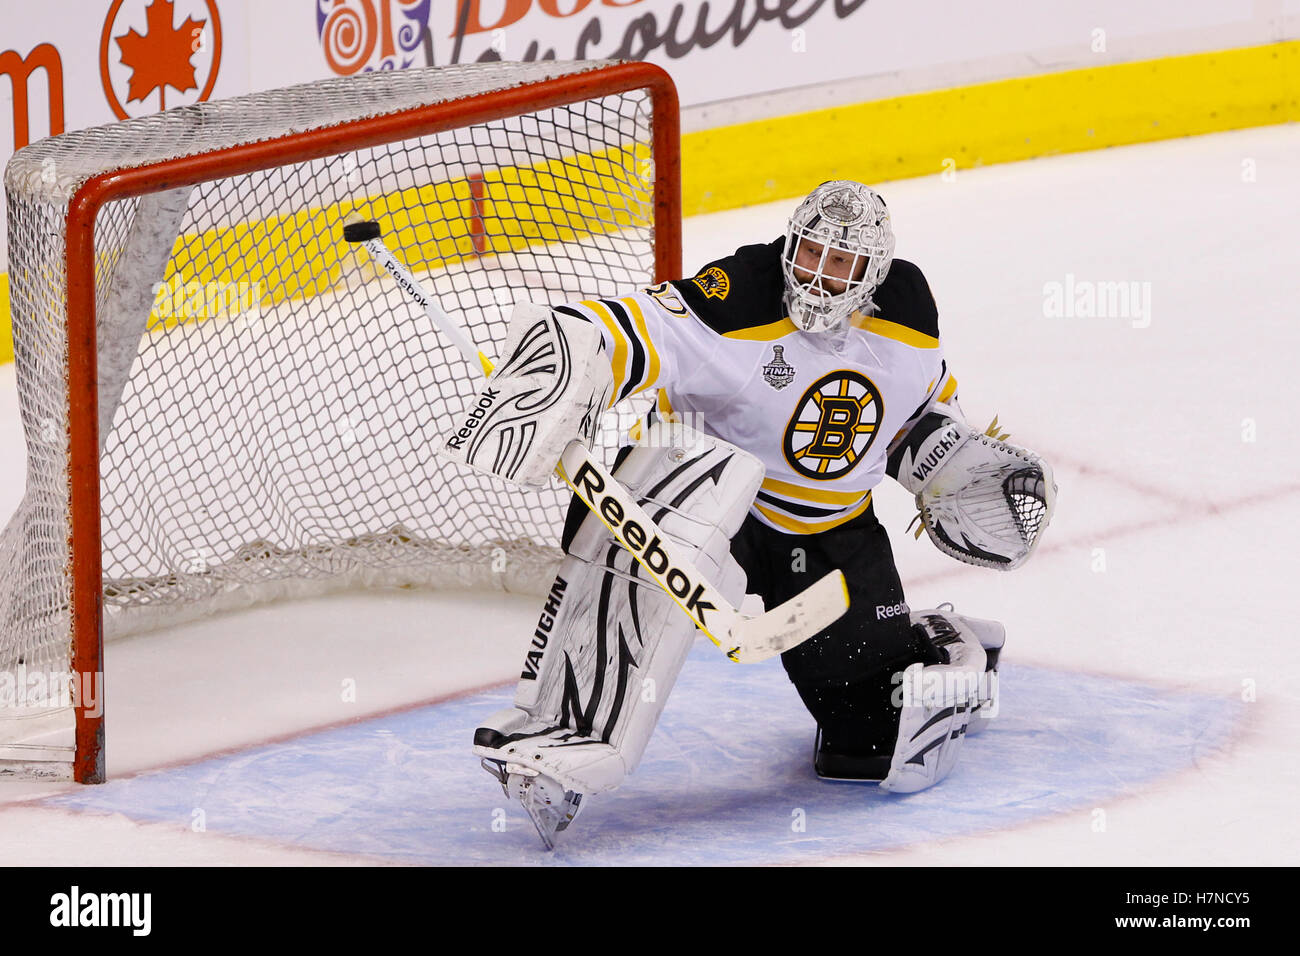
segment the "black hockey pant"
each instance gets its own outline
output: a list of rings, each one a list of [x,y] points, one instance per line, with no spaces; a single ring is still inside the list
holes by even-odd
[[[768,610],[789,599],[836,567],[844,572],[850,595],[850,608],[832,627],[782,655],[782,663],[810,713],[823,730],[823,748],[847,755],[888,757],[894,750],[900,711],[890,703],[897,681],[892,678],[913,662],[939,663],[938,653],[910,627],[903,591],[886,532],[869,505],[867,511],[846,524],[810,536],[775,531],[750,514],[732,542],[731,552],[748,574],[748,591],[762,595]]]

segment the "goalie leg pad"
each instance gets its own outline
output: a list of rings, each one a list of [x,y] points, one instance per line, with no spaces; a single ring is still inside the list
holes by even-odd
[[[984,678],[980,685],[978,694],[973,704],[967,732],[969,736],[985,729],[993,718],[997,717],[1000,709],[998,666],[1001,651],[1005,643],[1005,628],[1000,622],[976,618],[966,615],[956,615],[975,635],[986,652],[986,664]]]
[[[560,783],[565,790],[588,794],[613,789],[637,766],[695,636],[695,628],[593,516],[586,517],[573,538],[527,651],[513,707],[494,715],[476,732],[474,752],[481,757],[534,770]],[[641,445],[633,447],[614,471],[665,533],[688,549],[697,565],[732,603],[740,603],[745,591],[745,574],[730,555],[730,540],[740,526],[763,478],[759,459],[728,444],[675,423],[661,422],[648,429]]]
[[[911,793],[940,781],[954,766],[964,738],[985,727],[998,710],[997,662],[1005,640],[1005,629],[999,622],[958,615],[950,607],[911,613],[912,631],[935,653],[926,660],[914,663],[900,673],[877,676],[875,688],[863,683],[849,689],[861,692],[866,701],[883,692],[890,699],[897,729],[892,746],[886,746],[886,755],[877,755],[875,748],[843,749],[844,740],[835,748],[819,721],[813,764],[820,778],[832,780],[881,782],[882,789]],[[982,672],[979,666],[980,652],[985,656]]]
[[[958,615],[940,609],[912,613],[913,625],[923,629],[928,640],[947,660],[941,664],[913,664],[906,669],[896,693],[896,702],[900,707],[899,732],[888,775],[879,783],[882,790],[898,793],[911,793],[925,789],[943,780],[955,765],[968,729],[972,708],[978,703],[987,663],[987,654],[975,630]]]

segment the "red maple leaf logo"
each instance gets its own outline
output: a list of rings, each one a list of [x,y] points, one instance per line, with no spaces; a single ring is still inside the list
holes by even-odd
[[[146,9],[146,33],[141,36],[133,28],[124,35],[115,38],[121,51],[121,62],[133,71],[128,83],[128,102],[141,101],[156,88],[160,93],[160,109],[164,106],[162,98],[168,85],[180,92],[197,88],[195,69],[190,60],[198,48],[197,43],[207,22],[187,17],[179,28],[173,29],[174,7],[172,0],[153,0]]]

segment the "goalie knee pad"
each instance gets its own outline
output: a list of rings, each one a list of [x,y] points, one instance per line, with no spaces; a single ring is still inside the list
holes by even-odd
[[[695,626],[592,515],[577,529],[543,609],[524,661],[513,708],[494,715],[476,732],[474,752],[480,757],[547,776],[569,790],[588,794],[615,788],[638,763],[695,636]],[[728,600],[738,604],[745,593],[745,574],[730,555],[730,539],[740,527],[763,477],[760,460],[726,443],[676,423],[660,422],[621,461],[613,475],[627,486],[664,533],[687,548],[702,573],[710,578]]]

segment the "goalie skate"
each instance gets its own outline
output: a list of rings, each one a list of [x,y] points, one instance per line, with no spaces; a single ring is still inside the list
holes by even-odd
[[[482,766],[500,782],[507,797],[518,801],[533,823],[547,851],[554,850],[556,834],[565,830],[576,817],[580,809],[583,794],[566,790],[555,780],[528,768],[493,760],[482,759]]]

